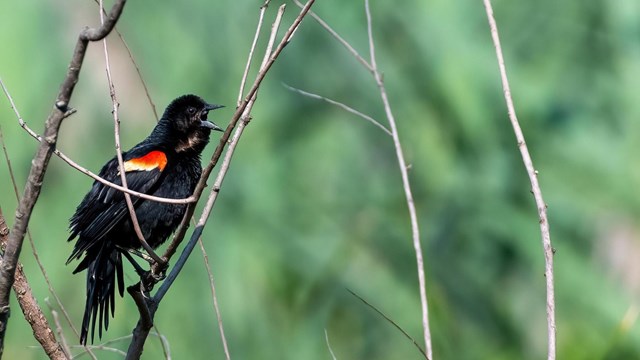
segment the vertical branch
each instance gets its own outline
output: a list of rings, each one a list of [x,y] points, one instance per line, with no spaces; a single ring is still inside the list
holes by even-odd
[[[114,131],[116,154],[121,181],[124,188],[128,189],[124,164],[120,142],[120,123],[118,109],[119,105],[117,99],[115,89],[111,75],[109,56],[107,46],[106,38],[102,40],[105,59],[105,67],[110,96],[112,103],[112,112],[114,123]],[[158,263],[164,263],[148,244],[146,241],[139,225],[131,197],[129,193],[123,192],[124,196],[134,230],[141,245],[150,256]],[[101,23],[104,23],[104,15],[102,9],[102,0],[100,0],[100,7],[99,11],[100,15]]]
[[[517,119],[507,75],[496,22],[493,15],[493,11],[490,0],[484,0],[484,4],[496,53],[509,118],[515,134],[517,142],[531,185],[532,191],[537,207],[545,260],[546,298],[546,307],[548,330],[548,360],[554,360],[556,357],[556,334],[555,311],[555,302],[553,272],[553,262],[554,250],[551,243],[550,233],[547,215],[547,206],[543,199],[537,176],[538,172],[536,171],[529,153],[522,130]]]
[[[431,337],[428,316],[428,305],[426,293],[426,285],[423,256],[420,238],[418,219],[408,175],[408,168],[405,161],[395,119],[393,114],[384,83],[382,74],[377,65],[372,29],[372,24],[369,1],[365,0],[365,7],[367,22],[367,29],[369,45],[369,62],[355,50],[352,45],[343,38],[316,14],[310,13],[313,18],[351,53],[362,66],[372,74],[379,90],[386,116],[390,127],[390,131],[370,117],[359,112],[346,105],[321,96],[296,89],[291,89],[304,95],[323,100],[340,107],[371,122],[392,136],[397,158],[411,224],[412,240],[416,257],[422,315],[422,322],[427,359],[432,359],[432,350]],[[294,0],[297,5],[301,6],[298,0]]]
[[[205,265],[210,282],[210,286],[211,290],[214,309],[216,316],[221,339],[226,360],[230,360],[230,353],[228,344],[226,339],[221,313],[218,302],[214,279],[213,274],[211,268],[209,264],[209,259],[204,246],[202,239],[199,239],[198,243],[199,243]]]
[[[69,110],[69,102],[74,89],[77,82],[89,41],[98,41],[105,37],[113,29],[121,14],[127,0],[117,0],[113,6],[104,24],[98,28],[86,28],[81,31],[65,78],[62,84],[53,109],[47,119],[43,138],[34,157],[23,196],[16,211],[14,225],[9,235],[5,252],[0,267],[0,355],[2,354],[7,325],[10,312],[9,303],[11,288],[15,280],[16,270],[26,231],[33,209],[39,197],[42,185],[49,161],[56,146],[58,134],[62,121]]]
[[[404,156],[394,116],[392,112],[384,84],[382,75],[377,66],[375,54],[375,50],[372,32],[372,24],[369,4],[369,0],[365,0],[365,4],[370,54],[370,62],[373,69],[373,74],[377,84],[391,131],[401,175],[404,190],[411,223],[412,237],[416,257],[422,312],[422,321],[424,336],[426,353],[428,359],[432,359],[432,348],[428,314],[428,305],[426,293],[426,284],[422,248],[421,248],[419,228],[416,209],[409,180],[407,167]]]

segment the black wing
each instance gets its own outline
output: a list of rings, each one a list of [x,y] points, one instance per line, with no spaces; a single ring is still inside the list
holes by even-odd
[[[111,229],[129,215],[123,192],[95,181],[92,188],[86,195],[70,221],[71,234],[69,240],[79,237],[74,249],[67,262],[80,258],[86,251],[98,244]],[[146,147],[137,147],[122,155],[127,166],[125,171],[128,188],[137,192],[146,193],[150,192],[158,182],[161,177],[166,161],[166,156],[162,152]],[[117,185],[122,185],[117,160],[114,156],[100,171],[99,176]],[[132,195],[132,200],[136,206],[144,200]],[[78,272],[84,269],[88,265],[83,261],[74,272]],[[150,154],[157,155],[158,152],[162,155],[148,160]]]

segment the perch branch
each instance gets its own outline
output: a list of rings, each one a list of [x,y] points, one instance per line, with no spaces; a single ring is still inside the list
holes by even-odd
[[[292,37],[315,0],[309,0],[291,25],[274,51],[270,52],[257,75],[252,86],[236,110],[219,143],[215,150],[209,163],[204,169],[200,180],[194,192],[194,196],[199,199],[202,194],[208,178],[219,159],[225,146],[229,140],[233,130],[238,125],[233,138],[229,143],[229,148],[201,216],[190,239],[173,268],[152,299],[149,308],[152,318],[160,302],[177,277],[200,237],[205,226],[227,170],[236,145],[243,130],[250,119],[249,114],[259,87],[267,73],[286,45],[290,42]],[[140,320],[133,332],[134,336],[127,353],[127,359],[137,359],[141,356],[145,340],[150,330]],[[184,237],[190,219],[193,214],[194,206],[190,205],[174,238],[165,252],[164,258],[169,259],[175,252],[177,247]]]
[[[110,97],[112,102],[112,112],[114,123],[114,133],[116,153],[121,182],[124,188],[128,189],[120,141],[120,123],[118,109],[119,106],[111,74],[109,56],[106,38],[102,40],[105,59],[105,68],[109,90]],[[145,239],[139,224],[131,197],[128,193],[124,192],[124,196],[134,230],[140,243],[147,253],[157,262],[163,264],[165,263],[152,249]],[[102,9],[102,0],[100,0],[100,7],[99,11],[100,15],[101,23],[104,23],[104,15]]]
[[[73,168],[101,183],[105,185],[126,193],[148,200],[164,203],[179,204],[185,204],[195,202],[195,197],[191,196],[184,199],[177,199],[158,197],[134,191],[108,181],[78,164],[66,155],[57,149],[53,149],[53,153]],[[43,143],[43,138],[29,127],[20,115],[11,96],[0,77],[0,86],[9,100],[12,108],[18,119],[20,126],[30,135],[39,142]],[[69,114],[76,111],[72,109],[65,114],[66,118]]]

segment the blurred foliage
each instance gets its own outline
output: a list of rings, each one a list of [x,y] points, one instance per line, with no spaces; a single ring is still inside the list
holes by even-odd
[[[367,299],[418,339],[422,339],[417,279],[408,216],[391,139],[377,128],[330,105],[286,90],[284,83],[340,100],[384,122],[384,114],[374,82],[366,71],[312,19],[308,18],[268,75],[203,238],[216,278],[218,294],[232,357],[242,359],[329,359],[324,330],[338,359],[419,359],[419,353],[399,332],[346,291],[347,287]],[[411,171],[424,246],[434,354],[439,359],[539,359],[547,354],[543,257],[535,205],[507,116],[494,52],[481,0],[388,2],[372,0],[376,48]],[[634,222],[640,215],[640,168],[634,160],[640,138],[640,103],[636,87],[640,78],[640,2],[629,0],[550,1],[520,2],[496,0],[494,6],[517,110],[548,204],[555,258],[559,358],[570,359],[640,359],[640,329],[636,323],[640,304],[640,229]],[[129,1],[118,27],[131,48],[160,111],[173,98],[188,91],[228,107],[212,115],[223,126],[234,110],[238,86],[262,1],[215,2],[194,0],[186,2]],[[0,1],[0,73],[26,121],[41,133],[82,26],[99,24],[96,4],[88,0],[50,1]],[[66,222],[92,181],[53,157],[30,226],[41,259],[76,328],[80,324],[85,295],[85,275],[74,275],[64,263],[70,251]],[[196,251],[159,309],[156,325],[169,341],[174,359],[221,358],[223,354],[202,256]],[[114,154],[112,123],[101,45],[92,44],[71,103],[79,112],[64,122],[58,147],[94,172]],[[116,35],[109,36],[109,46],[121,109],[123,145],[129,148],[149,133],[155,119],[130,59]],[[314,9],[363,54],[368,54],[363,1],[326,0],[317,2]],[[36,144],[18,125],[6,99],[1,99],[0,122],[19,186],[24,185]],[[6,342],[6,359],[40,359],[44,357],[15,303]],[[128,335],[139,317],[129,297],[119,300],[116,317],[104,341]],[[27,243],[21,258],[37,298],[49,316],[45,298],[52,298]],[[0,167],[0,204],[10,224],[16,204],[4,159]],[[162,359],[161,343],[151,337],[142,358]],[[288,26],[298,10],[290,3],[284,23]],[[63,318],[64,333],[73,344],[77,338]],[[117,359],[121,356],[102,350],[98,358]],[[268,14],[271,20],[278,3],[273,3]],[[112,345],[126,349],[127,339]]]

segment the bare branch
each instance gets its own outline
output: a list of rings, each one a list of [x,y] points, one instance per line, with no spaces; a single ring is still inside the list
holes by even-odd
[[[255,94],[271,66],[287,44],[288,44],[294,32],[315,1],[316,0],[310,0],[302,10],[289,29],[263,69],[259,71],[252,86],[238,108],[237,108],[219,142],[208,164],[203,170],[201,178],[197,185],[193,195],[194,198],[199,199],[206,185],[206,182],[219,159],[231,135],[231,133],[240,119],[246,107]],[[195,204],[190,204],[187,209],[185,216],[172,241],[167,248],[163,256],[164,258],[169,259],[175,252],[185,235],[188,227],[188,221],[193,215],[195,208]]]
[[[535,169],[525,141],[524,135],[517,119],[507,75],[496,22],[494,16],[490,0],[484,0],[484,4],[496,53],[503,89],[505,99],[508,111],[508,115],[514,131],[519,149],[530,181],[532,190],[537,207],[545,260],[546,298],[546,307],[548,330],[548,360],[554,360],[556,357],[556,336],[555,307],[553,262],[554,252],[551,241],[547,213],[547,206],[543,199],[541,189],[537,177],[538,173]]]
[[[155,334],[158,338],[160,342],[161,347],[166,360],[171,360],[170,346],[166,336],[162,335],[159,330],[156,324],[152,327],[156,330]],[[154,333],[150,332],[151,335],[154,335]]]
[[[198,243],[199,243],[207,273],[209,278],[212,295],[214,310],[215,311],[221,338],[226,359],[229,360],[231,359],[228,345],[224,332],[223,322],[222,319],[217,298],[214,279],[212,271],[209,263],[209,259],[203,243],[202,239],[199,239]]]
[[[227,172],[234,151],[241,134],[250,119],[250,113],[254,98],[265,76],[286,45],[291,41],[293,35],[315,0],[310,0],[301,11],[287,31],[274,51],[270,55],[258,73],[251,88],[238,107],[221,138],[219,143],[215,150],[209,163],[204,169],[200,180],[193,194],[198,200],[203,192],[207,180],[229,140],[231,133],[237,125],[236,131],[233,138],[229,143],[226,155],[201,216],[188,243],[185,247],[176,263],[150,302],[149,309],[153,317],[160,302],[177,277],[200,237],[205,226],[220,189],[221,184]],[[141,320],[133,331],[133,338],[127,353],[127,359],[136,359],[141,356],[145,340],[148,334],[149,330]],[[169,245],[163,257],[168,260],[174,253],[184,237],[187,228],[194,211],[194,206],[190,204],[187,209],[185,216],[172,241]]]
[[[30,231],[27,227],[27,237],[32,249],[32,253],[44,278],[50,292],[54,297],[66,320],[77,337],[79,338],[79,334],[72,321],[62,302],[54,288],[40,259]],[[0,140],[7,165],[14,193],[18,202],[20,202],[20,195],[17,186],[17,182],[14,175],[9,155],[4,139],[2,130],[0,126]],[[62,346],[65,350],[67,355],[70,356],[70,353],[64,343],[64,338]],[[93,353],[89,350],[90,355],[94,360],[98,360]]]
[[[78,82],[79,74],[89,41],[98,41],[105,37],[113,28],[122,13],[126,0],[117,0],[113,6],[104,24],[98,28],[86,28],[81,31],[65,78],[62,84],[53,109],[45,124],[44,140],[40,144],[34,157],[22,199],[16,212],[14,225],[8,239],[6,249],[0,269],[0,355],[4,350],[4,334],[5,336],[9,315],[9,303],[11,288],[14,282],[19,257],[28,225],[34,206],[38,199],[48,164],[56,144],[60,126],[68,110],[68,105],[76,83]]]
[[[27,321],[33,330],[34,336],[40,344],[49,358],[56,360],[68,359],[62,347],[55,339],[54,333],[36,300],[33,294],[23,270],[22,264],[18,262],[13,285],[19,305]],[[6,221],[0,207],[0,247],[4,250],[9,239],[10,233]],[[8,305],[6,311],[9,312]]]
[[[326,344],[331,356],[332,360],[337,360],[337,359],[331,347],[328,335],[327,329],[325,327],[324,331]]]
[[[382,317],[388,322],[390,323],[404,335],[408,339],[409,339],[420,352],[426,360],[429,360],[429,358],[425,352],[420,346],[416,340],[411,336],[401,327],[394,321],[380,310],[356,293],[349,289],[346,290],[366,305],[372,309],[378,314]]]
[[[159,121],[159,116],[158,116],[155,104],[152,99],[146,83],[143,77],[140,69],[133,55],[131,50],[128,45],[123,36],[120,32],[117,27],[113,27],[115,32],[124,46],[133,65],[138,75],[138,77],[143,87],[156,121]],[[100,0],[93,0],[100,8],[103,14],[106,15],[106,11],[103,7]]]
[[[367,70],[373,74],[375,68],[361,56],[355,49],[352,45],[343,38],[321,18],[315,12],[311,11],[310,16],[312,17],[327,31],[347,49]],[[294,0],[296,5],[302,8],[303,6],[298,0]]]
[[[378,68],[375,55],[375,49],[372,30],[372,23],[369,5],[369,1],[365,0],[365,8],[367,20],[367,30],[368,34],[370,63],[365,60],[356,50],[324,21],[319,16],[312,14],[315,20],[338,41],[372,74],[378,87],[385,112],[390,128],[390,135],[392,136],[402,180],[403,187],[404,191],[411,223],[413,245],[416,258],[422,314],[422,321],[426,353],[427,358],[432,359],[432,354],[431,337],[428,318],[428,305],[426,293],[426,283],[424,271],[424,263],[420,238],[418,219],[408,175],[408,169],[404,156],[394,116],[393,115],[384,84],[382,74]],[[348,111],[355,113],[354,110],[343,104],[332,102],[318,95],[303,92],[304,95],[320,98],[333,104],[341,107]],[[381,128],[388,131],[385,126]]]
[[[252,44],[250,48],[249,54],[243,75],[242,77],[238,95],[237,106],[240,106],[243,96],[246,82],[252,61],[256,45],[260,34],[265,13],[271,0],[266,0],[260,8],[260,13],[258,23]]]
[[[105,59],[105,67],[110,96],[112,101],[112,113],[114,121],[114,131],[116,154],[121,181],[124,188],[128,189],[120,141],[120,123],[118,109],[119,105],[117,99],[115,89],[111,75],[109,57],[107,46],[106,37],[103,41],[103,47]],[[147,253],[157,262],[162,264],[166,263],[152,249],[145,239],[138,221],[131,197],[126,191],[124,195],[127,206],[133,227],[140,243]],[[100,0],[100,8],[99,10],[101,22],[104,23],[104,17],[102,9],[102,0]]]
[[[284,86],[290,90],[298,93],[305,96],[324,101],[341,108],[348,112],[353,114],[361,118],[370,122],[382,130],[389,135],[392,136],[391,131],[386,128],[386,127],[376,120],[369,116],[360,112],[360,111],[354,109],[345,104],[317,94],[308,92],[288,85],[283,83]]]
[[[394,115],[393,115],[384,84],[382,75],[377,66],[373,36],[372,31],[372,24],[369,4],[369,0],[365,0],[365,5],[371,62],[371,64],[374,70],[373,74],[379,89],[381,98],[392,133],[396,153],[411,222],[412,238],[416,257],[422,313],[422,321],[426,353],[427,359],[433,359],[431,339],[428,314],[428,303],[426,293],[426,283],[424,269],[424,265],[417,214],[410,184],[407,167],[404,157]]]
[[[69,165],[75,169],[103,184],[118,190],[144,199],[163,203],[182,204],[192,203],[196,201],[194,195],[184,199],[177,199],[157,197],[127,189],[121,186],[108,181],[100,177],[96,174],[81,166],[59,150],[55,149],[52,152]],[[0,86],[9,100],[12,108],[22,128],[30,135],[39,142],[43,143],[43,138],[28,127],[26,123],[21,116],[11,96],[0,77]],[[73,111],[69,110],[66,116]]]
[[[45,302],[49,308],[50,311],[54,320],[54,323],[56,327],[56,332],[58,335],[59,340],[60,338],[61,345],[67,357],[71,357],[71,351],[70,349],[62,328],[57,311],[55,311],[48,298],[45,298]]]
[[[133,55],[131,50],[128,45],[123,36],[116,27],[115,31],[125,48],[128,54],[131,61],[135,68],[146,95],[147,98],[155,119],[157,122],[160,119],[157,112],[156,106],[152,99],[147,85],[144,79],[140,69]]]

